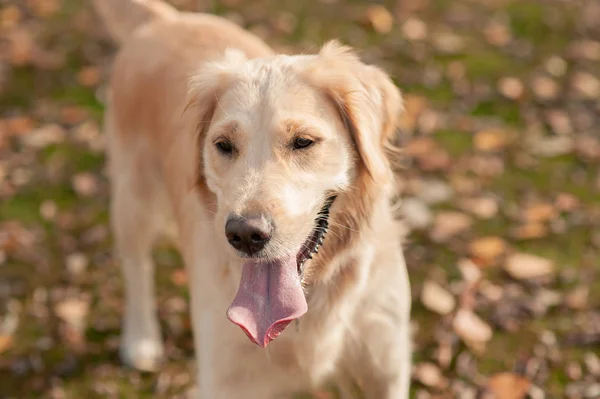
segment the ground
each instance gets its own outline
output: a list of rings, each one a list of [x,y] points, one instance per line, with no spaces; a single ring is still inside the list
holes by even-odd
[[[413,228],[405,246],[412,284],[415,346],[414,398],[472,398],[487,391],[501,398],[591,398],[600,396],[600,137],[600,3],[593,0],[413,0],[376,2],[331,0],[223,0],[219,2],[172,0],[180,9],[201,9],[225,16],[258,34],[282,52],[313,51],[326,39],[337,38],[359,49],[363,60],[383,66],[405,94],[406,108],[399,133],[398,178],[403,187],[403,198],[397,214]],[[157,374],[140,373],[121,366],[117,353],[123,293],[119,270],[112,255],[107,207],[108,187],[105,175],[104,137],[100,130],[105,86],[115,48],[85,0],[3,0],[0,9],[0,398],[179,398],[191,384],[192,356],[185,277],[178,254],[165,244],[156,251],[158,267],[158,302],[167,348],[167,362]],[[334,392],[308,392],[305,397],[334,398]]]

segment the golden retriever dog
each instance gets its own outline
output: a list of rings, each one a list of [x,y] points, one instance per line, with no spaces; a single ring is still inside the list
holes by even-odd
[[[156,370],[164,353],[154,299],[152,245],[171,220],[177,227],[177,242],[189,275],[191,309],[197,369],[196,397],[206,399],[260,399],[286,397],[336,381],[344,397],[352,397],[356,389],[369,399],[407,399],[411,374],[410,315],[410,288],[402,250],[403,227],[393,216],[391,200],[395,183],[389,154],[402,106],[401,93],[381,69],[363,63],[352,50],[334,41],[326,43],[317,54],[287,55],[277,54],[260,39],[227,20],[211,15],[181,12],[158,0],[93,0],[108,31],[121,46],[112,71],[104,125],[108,140],[108,157],[112,190],[111,217],[118,258],[124,275],[126,303],[122,325],[121,354],[124,363],[141,370]]]

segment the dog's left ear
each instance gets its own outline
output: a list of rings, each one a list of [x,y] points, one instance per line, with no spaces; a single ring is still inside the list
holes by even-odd
[[[399,115],[403,108],[402,96],[399,90],[384,71],[377,67],[364,64],[349,47],[343,46],[336,41],[332,41],[325,44],[318,55],[305,69],[307,80],[322,91],[333,101],[355,144],[364,167],[374,181],[383,183],[391,180],[391,169],[385,153],[385,147],[395,136]]]

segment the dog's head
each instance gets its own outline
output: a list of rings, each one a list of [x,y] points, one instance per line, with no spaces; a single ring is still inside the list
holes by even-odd
[[[360,194],[361,200],[349,201],[343,199],[362,189],[387,186],[392,182],[391,169],[385,154],[385,146],[395,131],[397,117],[402,105],[400,93],[385,73],[375,67],[364,64],[346,47],[330,41],[317,55],[279,56],[249,60],[239,51],[227,51],[223,59],[208,65],[191,80],[191,98],[188,112],[194,112],[200,149],[199,184],[214,198],[216,234],[231,248],[232,254],[244,259],[239,290],[228,312],[228,317],[242,328],[255,343],[264,346],[282,332],[289,323],[306,312],[307,307],[302,288],[302,275],[319,262],[309,262],[322,244],[330,223],[336,224],[336,214],[350,213],[349,219],[363,217],[373,192]],[[339,233],[336,238],[342,241],[344,233]]]

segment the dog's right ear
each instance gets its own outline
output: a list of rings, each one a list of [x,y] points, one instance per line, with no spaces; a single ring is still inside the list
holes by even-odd
[[[219,97],[230,87],[236,76],[239,70],[240,65],[247,59],[244,53],[238,50],[232,49],[227,49],[224,53],[223,57],[217,60],[206,64],[191,77],[188,82],[188,97],[186,105],[183,112],[183,116],[190,125],[198,151],[198,181],[203,180],[203,162],[202,158],[204,139],[212,121],[217,106],[219,102]]]

